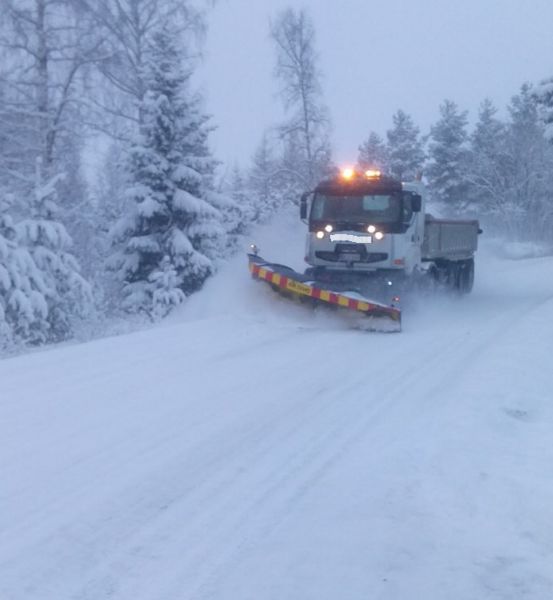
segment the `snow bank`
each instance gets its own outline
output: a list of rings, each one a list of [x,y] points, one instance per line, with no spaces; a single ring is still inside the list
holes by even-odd
[[[495,239],[484,242],[486,248],[500,258],[511,260],[520,260],[548,256],[553,255],[553,246],[544,243],[532,242],[520,242],[498,239]]]

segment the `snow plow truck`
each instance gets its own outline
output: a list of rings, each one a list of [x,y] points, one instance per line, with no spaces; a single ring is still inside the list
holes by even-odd
[[[383,175],[377,170],[358,171],[354,169],[344,169],[337,176],[321,181],[313,190],[303,194],[300,201],[300,217],[308,226],[305,259],[309,266],[302,274],[286,266],[269,262],[260,257],[255,245],[248,255],[250,271],[253,277],[264,281],[280,294],[317,305],[321,304],[351,311],[361,317],[358,322],[361,328],[382,331],[401,331],[400,294],[414,285],[428,285],[450,289],[464,295],[471,291],[474,279],[474,256],[481,231],[478,220],[453,220],[437,219],[426,213],[426,187],[419,181],[405,183]]]

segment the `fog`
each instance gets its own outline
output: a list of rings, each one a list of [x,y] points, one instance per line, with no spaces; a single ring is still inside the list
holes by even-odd
[[[277,123],[283,116],[273,75],[274,55],[268,31],[271,17],[286,6],[305,7],[314,20],[326,102],[329,107],[334,127],[333,141],[336,161],[354,161],[359,145],[371,129],[383,134],[390,125],[392,115],[399,107],[411,114],[424,134],[437,116],[439,103],[446,98],[454,100],[474,118],[481,100],[489,96],[502,110],[524,81],[534,82],[553,74],[553,3],[548,0],[532,0],[524,4],[513,0],[466,0],[462,4],[438,0],[388,0],[382,3],[371,0],[306,0],[299,6],[284,0],[219,0],[209,15],[209,30],[199,78],[217,127],[212,142],[218,157],[228,163],[247,163],[264,129]]]

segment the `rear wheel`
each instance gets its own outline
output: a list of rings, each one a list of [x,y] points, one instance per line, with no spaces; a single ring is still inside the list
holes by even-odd
[[[459,294],[466,294],[470,293],[473,287],[474,279],[474,259],[465,259],[467,260],[453,261],[441,260],[434,265],[429,271],[430,276],[437,284],[454,291]]]
[[[471,292],[474,282],[474,259],[467,259],[469,260],[459,261],[457,268],[457,272],[456,289],[462,294],[467,294]]]

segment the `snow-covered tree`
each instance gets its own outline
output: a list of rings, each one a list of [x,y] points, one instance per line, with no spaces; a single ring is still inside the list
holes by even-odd
[[[385,173],[389,173],[390,169],[389,162],[390,161],[388,149],[383,139],[375,132],[371,131],[368,137],[359,147],[358,164],[362,170],[376,168]]]
[[[140,133],[131,151],[127,210],[112,232],[116,251],[110,261],[111,268],[116,270],[123,285],[124,307],[131,311],[157,314],[156,304],[161,282],[164,298],[180,299],[189,294],[199,289],[214,269],[214,260],[221,255],[226,239],[220,211],[214,207],[213,174],[216,163],[210,153],[207,142],[210,129],[208,119],[201,110],[199,97],[190,91],[191,72],[184,69],[175,34],[165,27],[155,35],[147,49],[145,74],[146,90],[141,107],[142,125]]]
[[[95,107],[93,124],[97,129],[131,145],[143,121],[143,102],[148,89],[146,62],[153,36],[163,27],[170,26],[178,30],[182,44],[189,44],[187,60],[194,60],[197,56],[193,41],[202,37],[205,28],[204,17],[194,0],[72,0],[93,23],[93,29],[102,41],[103,54],[100,61],[96,62],[99,78],[96,72],[90,75],[88,88],[91,106]]]
[[[545,127],[545,137],[549,142],[553,142],[553,77],[551,77],[541,81],[535,89],[533,95],[536,101],[540,118]]]
[[[0,105],[0,128],[7,143],[0,145],[0,181],[17,199],[12,213],[18,218],[15,227],[19,241],[27,248],[46,287],[48,332],[43,336],[45,341],[55,341],[70,337],[74,318],[90,309],[90,289],[79,273],[79,264],[70,250],[71,240],[65,224],[75,225],[74,232],[84,241],[82,234],[83,209],[86,204],[86,191],[79,176],[79,139],[82,134],[80,107],[80,77],[86,67],[97,60],[101,44],[86,18],[73,0],[0,0],[0,50],[3,59],[0,68],[3,101]],[[58,209],[61,201],[64,210]],[[61,172],[66,183],[62,183]]]
[[[88,317],[92,310],[92,294],[90,286],[80,273],[80,267],[75,257],[70,251],[72,241],[64,226],[59,220],[56,186],[61,176],[56,176],[42,183],[40,179],[40,169],[37,169],[37,183],[33,194],[32,215],[16,224],[17,237],[30,253],[46,287],[44,294],[46,298],[48,310],[47,319],[49,325],[48,341],[58,341],[69,338],[72,333],[75,319]]]
[[[402,110],[398,110],[393,116],[393,127],[387,131],[388,153],[389,157],[390,173],[395,177],[404,181],[411,180],[418,176],[422,171],[425,156],[424,155],[423,145],[420,139],[419,130],[414,124],[412,118]]]
[[[44,342],[48,336],[49,325],[47,321],[48,309],[46,297],[49,291],[41,273],[30,254],[19,242],[14,224],[9,212],[12,201],[9,196],[0,193],[0,349],[4,349],[12,344],[25,343],[34,344]]]
[[[251,204],[252,221],[262,223],[267,221],[282,205],[284,201],[280,185],[280,168],[274,147],[267,132],[265,132],[254,154],[248,176],[247,186],[251,194],[250,198]],[[287,174],[283,179],[290,180]]]
[[[150,275],[150,282],[153,288],[152,295],[152,315],[154,319],[160,319],[164,317],[174,308],[184,302],[186,296],[179,286],[179,280],[177,271],[170,258],[166,256],[161,260],[160,268],[154,271]]]
[[[85,67],[98,59],[102,43],[75,2],[71,0],[0,0],[1,23],[0,48],[3,52],[0,80],[4,82],[3,102],[0,106],[0,123],[5,123],[9,144],[0,148],[0,175],[26,187],[27,191],[34,185],[35,160],[40,159],[44,176],[48,178],[59,172],[58,156],[70,136],[78,134],[77,116],[79,77]]]
[[[277,168],[274,173],[271,183],[278,191],[279,198],[278,203],[281,206],[285,206],[291,203],[298,203],[302,193],[312,188],[317,180],[313,181],[306,176],[304,156],[301,139],[299,132],[290,132],[285,137],[281,138],[280,143]],[[322,169],[318,173],[318,178],[322,178],[326,172]]]
[[[247,177],[247,173],[238,166],[235,165],[231,173],[229,182],[225,193],[232,198],[234,207],[226,218],[233,225],[229,230],[232,236],[242,236],[249,230],[255,219],[255,210],[251,190],[248,189]]]
[[[426,171],[430,192],[435,200],[443,204],[447,209],[455,211],[465,208],[469,202],[468,193],[469,186],[468,181],[469,151],[467,145],[468,140],[467,125],[467,111],[460,112],[456,104],[450,100],[445,100],[439,108],[440,118],[431,128],[429,148],[429,161]]]
[[[545,129],[540,119],[535,97],[530,84],[524,84],[518,94],[514,96],[508,108],[509,114],[509,127],[508,148],[511,180],[506,187],[503,209],[503,217],[510,231],[521,238],[538,239],[549,235],[553,214],[553,204],[551,200],[551,191],[553,184],[553,148],[546,142]]]
[[[469,188],[469,196],[474,209],[481,215],[490,214],[498,208],[504,201],[505,187],[509,178],[508,173],[510,166],[507,152],[508,130],[505,124],[497,118],[497,109],[489,99],[485,99],[480,106],[477,123],[470,138],[470,166],[468,170]]]
[[[312,21],[305,11],[288,8],[279,13],[271,28],[271,36],[275,44],[277,55],[276,76],[280,85],[280,91],[288,117],[287,121],[280,126],[280,134],[283,140],[285,155],[294,157],[293,162],[287,161],[281,174],[290,180],[290,185],[297,191],[311,189],[326,172],[330,162],[330,151],[329,138],[330,124],[327,110],[323,102],[321,79],[315,47],[315,31]]]
[[[502,122],[496,116],[496,109],[488,100],[482,104],[478,121],[471,139],[472,145],[472,156],[470,172],[471,182],[471,194],[475,208],[486,223],[486,227],[498,233],[508,234],[511,239],[534,240],[551,239],[550,231],[553,224],[553,204],[550,191],[553,186],[553,147],[547,143],[544,124],[540,119],[536,95],[528,84],[524,84],[519,93],[513,97],[508,107],[509,120]]]
[[[245,230],[244,216],[239,205],[235,201],[231,194],[222,189],[220,185],[216,188],[212,176],[206,188],[205,195],[205,200],[219,212],[220,226],[216,230],[212,230],[217,233],[214,237],[210,234],[205,238],[210,240],[210,247],[200,245],[204,250],[207,256],[213,259],[215,266],[221,260],[227,258],[236,251],[240,237]]]

